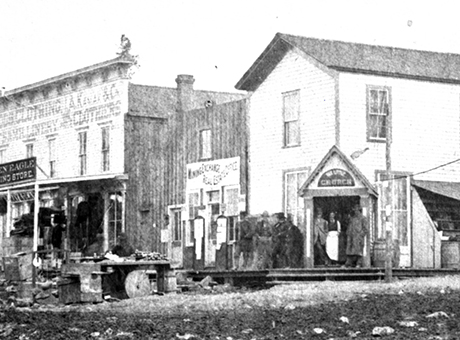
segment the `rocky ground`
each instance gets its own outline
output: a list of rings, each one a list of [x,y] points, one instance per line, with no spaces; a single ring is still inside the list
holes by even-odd
[[[246,339],[363,339],[377,337],[389,339],[460,339],[460,277],[451,276],[428,279],[403,280],[391,283],[377,282],[327,282],[279,286],[264,290],[254,291],[217,286],[213,289],[202,289],[191,292],[148,297],[96,304],[57,306],[36,306],[20,308],[4,304],[0,313],[0,339],[184,339],[223,339],[227,340]]]

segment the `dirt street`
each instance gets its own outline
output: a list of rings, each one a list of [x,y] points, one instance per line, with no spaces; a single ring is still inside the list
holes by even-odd
[[[191,293],[171,294],[164,296],[151,296],[141,299],[132,299],[109,303],[25,308],[3,307],[0,314],[0,338],[11,339],[200,339],[232,340],[241,339],[369,339],[377,336],[387,339],[460,339],[460,277],[451,276],[428,279],[403,280],[389,284],[381,282],[327,282],[280,286],[260,291],[238,290],[224,293],[207,290]]]

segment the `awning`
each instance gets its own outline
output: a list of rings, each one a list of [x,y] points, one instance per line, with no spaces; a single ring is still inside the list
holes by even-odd
[[[460,183],[450,182],[425,181],[422,180],[413,180],[412,185],[432,192],[440,195],[452,198],[456,200],[460,200]]]

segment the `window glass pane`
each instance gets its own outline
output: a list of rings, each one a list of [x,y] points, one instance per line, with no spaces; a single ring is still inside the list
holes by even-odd
[[[388,98],[386,89],[381,91],[379,91],[379,113],[386,114],[388,113]]]
[[[299,93],[300,92],[296,91],[294,92],[284,93],[283,96],[283,112],[285,122],[289,121],[296,120],[298,119],[299,111]]]
[[[286,131],[285,130],[286,141],[286,145],[297,145],[300,143],[299,122],[298,120],[294,121],[288,122],[285,123],[285,127]]]
[[[211,129],[206,129],[208,130],[204,130],[200,131],[200,154],[201,158],[211,158]]]
[[[239,188],[225,188],[225,191],[224,202],[226,206],[226,215],[229,216],[237,216],[239,213],[238,209],[239,195]]]

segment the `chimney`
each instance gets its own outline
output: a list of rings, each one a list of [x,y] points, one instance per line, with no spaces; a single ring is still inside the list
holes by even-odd
[[[178,101],[178,111],[183,112],[191,110],[193,107],[193,84],[195,80],[192,75],[186,75],[182,74],[177,76],[176,81],[177,85]]]

